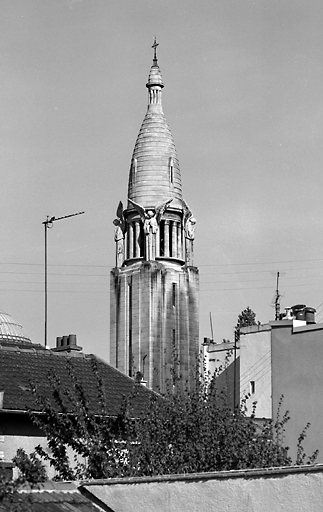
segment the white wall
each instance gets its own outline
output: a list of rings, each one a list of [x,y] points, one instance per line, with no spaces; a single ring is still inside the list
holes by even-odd
[[[210,343],[209,345],[202,345],[203,355],[203,363],[205,375],[213,376],[214,374],[218,374],[219,370],[222,371],[230,364],[234,361],[234,343],[228,343],[214,344]],[[237,347],[236,355],[239,356],[239,347]]]
[[[266,470],[254,470],[234,472],[206,473],[191,475],[175,475],[166,477],[123,479],[97,482],[90,482],[79,489],[89,497],[99,499],[98,505],[104,503],[112,512],[199,512],[203,511],[230,512],[318,512],[323,510],[323,466],[303,467],[293,468],[273,468]]]
[[[250,396],[246,403],[248,416],[252,413],[252,406],[253,402],[257,401],[256,416],[261,418],[263,417],[270,418],[272,415],[272,402],[271,398],[272,392],[271,350],[271,330],[261,330],[263,331],[251,332],[240,336],[240,400],[251,392],[251,381],[255,382],[255,393]]]

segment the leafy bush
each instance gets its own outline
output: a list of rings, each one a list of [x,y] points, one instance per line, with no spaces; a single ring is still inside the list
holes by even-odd
[[[54,375],[49,376],[56,404],[60,407],[59,412],[48,399],[41,396],[35,385],[33,389],[44,414],[31,415],[34,422],[46,433],[50,455],[40,447],[35,450],[54,467],[60,479],[123,477],[229,470],[292,465],[287,448],[284,444],[285,423],[290,419],[286,412],[281,419],[279,410],[275,421],[264,421],[261,425],[255,421],[255,406],[251,417],[246,416],[243,405],[234,411],[229,405],[225,393],[217,391],[215,379],[204,379],[196,369],[195,386],[186,387],[180,380],[171,382],[164,397],[152,392],[148,408],[143,415],[133,419],[129,412],[132,399],[136,396],[139,384],[134,382],[132,395],[126,398],[121,406],[119,416],[110,419],[104,412],[104,393],[94,359],[93,370],[97,376],[98,399],[101,406],[102,416],[92,414],[81,385],[73,371],[73,365],[69,362],[69,371],[73,385],[67,390],[61,388],[60,383]],[[307,426],[299,438],[299,454],[297,463],[304,463],[306,457],[302,450],[302,442],[306,434]],[[79,404],[79,412],[75,416],[69,413],[67,398]],[[67,447],[75,452],[75,461],[69,459]],[[314,453],[309,463],[316,459]]]
[[[7,475],[0,469],[0,507],[4,506],[6,510],[13,512],[32,512],[33,508],[32,494],[20,493],[19,491],[24,484],[28,483],[30,487],[37,487],[38,484],[47,480],[47,475],[44,466],[34,451],[28,456],[26,452],[22,449],[18,449],[16,455],[13,459],[13,462],[19,470],[19,476],[16,480],[9,479]]]
[[[20,481],[24,481],[30,484],[35,484],[47,481],[47,475],[45,467],[37,456],[35,452],[28,454],[21,448],[17,450],[16,456],[13,458],[13,462],[18,469],[20,474]]]

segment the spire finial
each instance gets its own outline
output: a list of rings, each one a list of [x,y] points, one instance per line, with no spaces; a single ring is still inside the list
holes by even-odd
[[[156,36],[154,36],[154,42],[152,46],[152,47],[154,50],[153,66],[158,66],[157,55],[157,47],[159,44],[158,42],[157,44]]]

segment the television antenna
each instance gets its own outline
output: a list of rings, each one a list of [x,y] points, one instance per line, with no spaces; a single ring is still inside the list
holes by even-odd
[[[45,291],[45,303],[44,307],[45,311],[44,328],[45,331],[44,336],[44,342],[45,348],[48,348],[47,335],[47,326],[48,304],[48,288],[47,269],[48,265],[47,260],[47,230],[53,227],[53,223],[60,220],[79,215],[86,213],[84,212],[80,212],[60,217],[56,218],[55,216],[51,217],[47,216],[47,219],[43,223],[45,231]]]
[[[279,292],[279,281],[280,273],[278,270],[277,274],[276,289],[276,290],[274,302],[275,306],[275,319],[276,321],[279,320],[280,314],[280,301],[281,295]]]

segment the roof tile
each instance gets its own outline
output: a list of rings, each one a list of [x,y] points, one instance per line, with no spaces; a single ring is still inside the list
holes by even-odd
[[[124,397],[129,395],[134,390],[134,381],[106,363],[92,355],[81,355],[77,357],[73,357],[67,354],[62,358],[62,353],[56,353],[49,350],[24,351],[18,350],[14,351],[8,350],[0,350],[0,390],[4,392],[3,410],[27,410],[40,411],[41,409],[30,389],[30,382],[35,383],[42,394],[52,401],[52,388],[48,377],[51,372],[60,381],[62,388],[70,390],[73,400],[68,402],[69,412],[75,412],[77,408],[74,391],[75,385],[69,373],[68,364],[70,364],[76,377],[82,386],[91,411],[96,414],[101,414],[100,405],[98,401],[98,381],[92,367],[94,360],[97,364],[98,374],[103,383],[104,392],[106,399],[105,403],[107,415],[118,415]],[[152,392],[142,386],[138,386],[133,402],[133,414],[140,414],[147,406]]]

